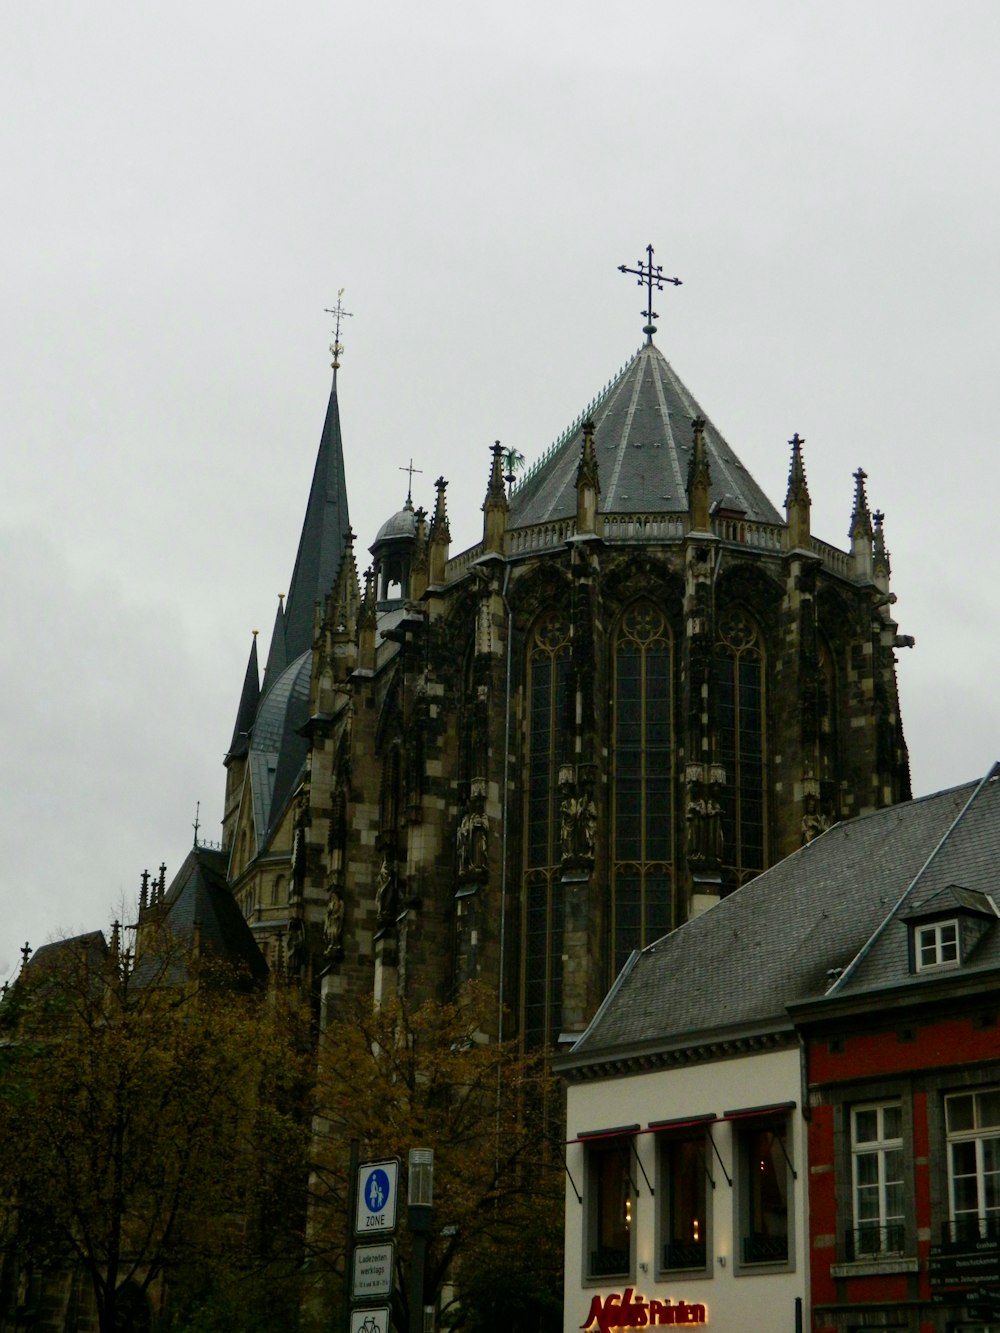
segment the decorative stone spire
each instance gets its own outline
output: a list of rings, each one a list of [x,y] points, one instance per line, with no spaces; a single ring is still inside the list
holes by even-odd
[[[854,474],[855,484],[854,507],[851,522],[850,534],[855,577],[864,580],[871,580],[873,570],[873,527],[865,488],[866,474],[860,466]]]
[[[687,480],[687,491],[690,528],[694,531],[705,532],[710,531],[710,511],[709,507],[711,479],[704,438],[705,419],[699,416],[692,421],[693,441]]]
[[[428,549],[428,533],[425,508],[421,507],[415,511],[416,523],[414,549],[410,580],[410,594],[413,601],[421,598],[426,590],[428,583],[429,560]]]
[[[801,447],[804,441],[796,432],[789,442],[792,450],[787,491],[785,502],[786,520],[788,525],[787,540],[789,549],[808,549],[810,541],[810,512],[811,502],[807,484]]]
[[[492,460],[486,496],[482,507],[484,514],[484,551],[502,554],[509,506],[503,471],[504,450],[498,439],[491,448]]]
[[[349,525],[345,535],[344,548],[338,573],[329,597],[329,612],[333,634],[355,638],[360,607],[360,596],[358,574],[354,550],[355,534]]]
[[[375,665],[375,651],[377,624],[375,575],[373,567],[369,566],[366,570],[364,577],[365,583],[359,618],[359,668],[372,671]]]
[[[120,933],[120,922],[116,919],[112,924],[112,931],[110,945],[110,953],[113,960],[117,962],[120,957],[121,948]]]
[[[594,444],[594,423],[589,419],[583,423],[583,439],[576,479],[577,503],[576,534],[596,534],[598,530],[598,508],[600,497],[599,469]]]
[[[451,538],[446,509],[446,494],[447,482],[441,475],[435,483],[436,491],[435,507],[431,522],[429,537],[429,584],[438,585],[445,583],[445,569],[448,558]]]
[[[891,572],[890,558],[885,544],[884,527],[884,513],[880,510],[876,510],[873,515],[873,578],[877,586],[884,592],[888,592]]]

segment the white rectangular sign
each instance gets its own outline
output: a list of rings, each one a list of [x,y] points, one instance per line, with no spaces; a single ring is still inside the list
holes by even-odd
[[[362,1310],[351,1311],[350,1333],[389,1333],[390,1323],[390,1311],[388,1306]]]
[[[354,1252],[353,1298],[390,1296],[393,1288],[394,1243],[390,1241],[374,1245],[358,1245]]]
[[[357,1187],[357,1204],[355,1232],[361,1236],[394,1231],[396,1225],[399,1171],[399,1159],[390,1159],[385,1161],[366,1163],[359,1168]]]

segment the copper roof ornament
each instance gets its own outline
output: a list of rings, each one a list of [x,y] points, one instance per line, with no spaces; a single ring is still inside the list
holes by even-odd
[[[646,248],[648,262],[644,263],[638,259],[636,268],[630,268],[623,264],[618,267],[620,272],[637,276],[637,285],[647,287],[647,308],[642,312],[647,322],[642,331],[646,334],[647,345],[652,344],[652,336],[657,330],[653,322],[659,315],[652,308],[652,291],[655,283],[656,290],[664,290],[663,283],[669,283],[675,286],[682,285],[682,281],[675,277],[665,277],[662,273],[662,266],[653,264],[653,248],[650,243]]]

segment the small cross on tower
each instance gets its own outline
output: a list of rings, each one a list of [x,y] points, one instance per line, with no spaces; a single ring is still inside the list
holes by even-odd
[[[652,344],[652,335],[657,331],[653,321],[659,316],[652,308],[652,292],[655,284],[656,289],[662,291],[664,282],[677,286],[682,285],[681,280],[675,277],[665,277],[662,273],[662,266],[653,264],[653,248],[651,244],[646,246],[647,260],[645,264],[639,259],[636,268],[630,268],[625,265],[619,265],[619,271],[637,276],[637,285],[647,287],[647,308],[642,312],[647,322],[643,329],[647,339],[647,345]]]
[[[408,474],[408,486],[407,503],[412,505],[412,477],[414,473],[422,474],[422,469],[418,469],[413,464],[412,456],[407,466],[402,466],[397,470],[406,471]]]

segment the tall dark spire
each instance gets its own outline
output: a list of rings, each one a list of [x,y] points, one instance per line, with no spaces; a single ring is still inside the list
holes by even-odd
[[[324,601],[334,583],[343,554],[349,523],[347,494],[336,380],[335,374],[330,396],[289,590],[284,620],[286,661],[291,662],[313,645],[314,603]]]
[[[226,757],[228,761],[246,753],[250,734],[256,713],[260,695],[259,670],[257,648],[257,631],[254,630],[253,637],[231,743]]]
[[[264,674],[262,693],[266,695],[288,663],[285,632],[286,614],[284,602],[284,594],[278,594],[278,602]]]

